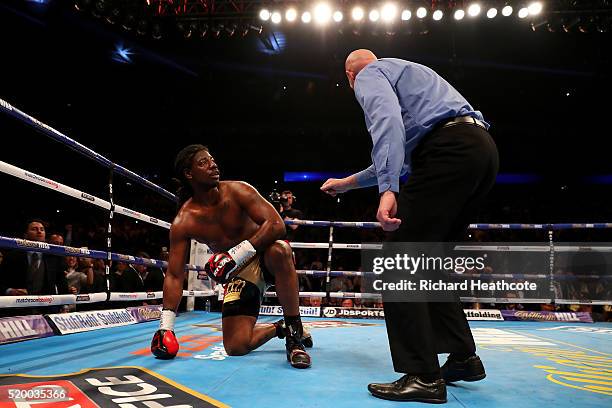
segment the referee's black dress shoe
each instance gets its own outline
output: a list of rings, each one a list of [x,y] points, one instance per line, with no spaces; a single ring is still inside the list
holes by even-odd
[[[451,355],[446,362],[441,368],[441,373],[442,377],[446,383],[450,383],[460,381],[466,381],[470,382],[482,380],[486,377],[485,369],[481,360],[476,354],[460,360],[455,358]]]
[[[368,389],[373,396],[383,399],[397,401],[408,401],[432,403],[447,403],[447,397],[446,386],[442,378],[431,382],[425,382],[418,377],[413,375],[405,375],[396,381],[391,383],[373,383],[368,385]]]

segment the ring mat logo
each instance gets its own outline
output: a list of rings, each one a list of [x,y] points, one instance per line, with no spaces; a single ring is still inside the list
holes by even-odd
[[[185,387],[150,370],[140,367],[110,367],[108,368],[91,368],[75,373],[65,375],[45,376],[30,376],[22,374],[10,375],[0,375],[0,408],[71,408],[75,407],[86,408],[140,408],[153,407],[157,408],[172,407],[190,408],[227,407],[225,404]],[[28,390],[36,387],[53,388],[61,387],[67,391],[67,398],[63,401],[43,401],[14,402],[8,399],[9,390]]]
[[[189,357],[197,352],[201,352],[214,344],[222,342],[222,336],[214,336],[208,335],[197,334],[193,335],[185,335],[178,338],[178,341],[180,345],[179,351],[177,355],[179,357]],[[144,355],[148,356],[151,355],[150,347],[140,349],[130,352],[130,354],[137,355]]]

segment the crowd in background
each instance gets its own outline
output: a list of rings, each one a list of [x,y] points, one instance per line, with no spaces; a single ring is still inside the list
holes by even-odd
[[[106,265],[104,260],[72,256],[60,257],[33,251],[14,251],[0,250],[0,296],[97,293],[107,291]],[[491,258],[482,274],[541,275],[533,279],[543,288],[541,293],[528,295],[519,292],[491,293],[462,293],[461,296],[518,298],[532,297],[550,298],[550,291],[554,290],[556,298],[569,299],[580,301],[612,299],[609,268],[612,263],[603,255],[597,260],[556,262],[554,288],[550,288],[550,280],[541,276],[549,274],[547,259],[536,261],[527,256],[515,265],[508,265]],[[75,247],[106,250],[108,224],[99,223],[60,223],[52,224],[44,220],[30,220],[25,223],[22,236],[28,240]],[[126,218],[115,218],[112,223],[112,251],[147,258],[168,260],[167,231]],[[110,266],[109,285],[112,292],[150,292],[162,290],[165,270],[120,262],[112,262]],[[360,276],[334,277],[330,278],[299,275],[299,291],[304,292],[327,292],[372,293],[372,287],[367,278]],[[592,312],[596,318],[607,319],[610,314],[610,306],[572,305],[556,305],[521,302],[491,304],[475,303],[465,304],[466,308],[492,308],[516,310],[578,311]],[[548,231],[466,231],[465,240],[473,242],[531,242],[548,243]],[[381,300],[329,298],[322,296],[301,297],[300,304],[304,306],[332,306],[356,308],[382,308]],[[294,249],[296,270],[323,271],[327,269],[328,249]],[[302,211],[296,204],[297,198],[291,191],[287,190],[272,197],[272,202],[283,219],[312,219],[307,207]],[[347,229],[339,228],[334,231],[334,241],[345,243],[378,242],[385,240],[385,233],[379,229]],[[375,203],[355,201],[339,210],[335,218],[350,221],[371,220],[376,210]],[[295,242],[329,242],[328,229],[291,226],[287,227],[287,240]],[[329,270],[362,272],[359,251],[334,250]],[[598,231],[555,231],[554,241],[573,242],[598,241]],[[39,308],[19,308],[0,312],[3,316],[39,312]],[[73,311],[75,305],[55,309],[59,311]],[[275,299],[269,298],[264,303],[275,304]],[[80,311],[93,305],[78,305]],[[215,301],[212,308],[221,306]]]

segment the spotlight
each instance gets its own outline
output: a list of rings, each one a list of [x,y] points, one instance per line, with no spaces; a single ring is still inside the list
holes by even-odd
[[[254,31],[255,32],[259,35],[263,32],[263,26],[259,25],[258,26],[252,25],[248,25],[248,27],[249,29]]]
[[[122,63],[132,63],[131,55],[133,55],[133,53],[130,48],[125,47],[122,43],[119,43],[115,45],[115,49],[112,54],[112,59],[117,62]]]
[[[246,37],[248,34],[250,30],[249,31],[249,26],[245,24],[242,24],[240,27],[240,34],[242,37]]]
[[[106,17],[106,21],[110,24],[116,24],[117,22],[120,18],[121,14],[121,10],[118,8],[114,8]]]
[[[528,10],[529,14],[532,15],[537,15],[541,13],[543,6],[541,2],[534,2],[530,4],[529,3]]]
[[[527,8],[526,7],[519,9],[518,16],[521,20],[522,19],[526,18],[529,14],[529,12]]]
[[[487,12],[487,16],[490,20],[491,19],[496,17],[498,12],[496,8],[490,8]]]
[[[177,23],[177,28],[184,38],[187,39],[191,38],[193,31],[197,31],[197,23],[193,22],[189,24],[180,21],[180,22]]]
[[[77,11],[83,11],[87,9],[91,4],[91,0],[77,0],[74,2],[74,6]]]
[[[187,28],[183,33],[184,38],[187,39],[191,38],[194,32],[198,31],[198,24],[195,22],[193,22],[189,24]]]
[[[502,14],[504,17],[508,17],[509,16],[513,13],[513,9],[512,6],[508,5],[506,5],[502,10]]]
[[[279,24],[281,22],[282,18],[280,12],[276,11],[271,14],[271,22],[275,24]]]
[[[225,29],[229,37],[232,37],[235,33],[237,28],[236,24],[232,24],[226,27],[225,28]]]
[[[601,33],[605,33],[609,32],[610,28],[609,24],[607,24],[606,20],[607,19],[599,17],[596,23],[596,28],[597,32]]]
[[[144,35],[147,33],[148,25],[147,21],[145,20],[140,20],[137,26],[136,33],[140,35]]]
[[[581,33],[588,33],[593,32],[596,30],[595,21],[595,17],[591,17],[587,19],[582,19],[580,24],[579,24],[578,28]]]
[[[417,10],[416,14],[418,18],[422,19],[426,17],[427,15],[427,10],[423,7],[419,7]]]
[[[438,21],[442,19],[443,18],[443,14],[442,10],[435,10],[433,14],[433,19],[436,21]]]
[[[364,10],[360,7],[356,7],[354,8],[353,8],[351,13],[352,17],[352,19],[356,21],[360,21],[363,19],[364,15]]]
[[[311,22],[312,20],[312,16],[310,12],[307,11],[303,13],[301,17],[302,22],[307,24]]]
[[[580,18],[576,17],[568,21],[567,20],[565,21],[564,22],[562,26],[563,30],[567,33],[571,32],[572,28],[577,25],[580,21]]]
[[[381,12],[381,19],[386,22],[390,22],[392,21],[396,18],[397,14],[397,7],[396,5],[391,3],[387,3],[382,7]]]
[[[429,29],[427,24],[425,24],[424,20],[420,20],[417,25],[418,25],[417,31],[419,35],[426,35],[429,33]]]
[[[259,14],[259,18],[263,21],[267,21],[270,19],[271,15],[271,13],[266,9],[262,9]]]
[[[155,23],[152,27],[152,38],[156,40],[158,40],[162,38],[162,36],[161,27],[159,23]]]
[[[343,19],[343,15],[341,11],[335,11],[333,14],[333,20],[336,22],[341,22]]]
[[[543,30],[548,28],[548,21],[545,19],[537,22],[531,22],[531,27],[532,31],[536,32],[537,31],[543,31]]]
[[[374,9],[370,11],[369,16],[370,21],[375,22],[379,20],[380,16],[380,14],[378,10],[376,9]]]
[[[462,20],[465,16],[465,11],[461,9],[459,9],[455,11],[454,16],[455,20]]]
[[[209,29],[208,24],[204,23],[200,28],[199,32],[199,36],[202,40],[203,39],[205,38],[207,34]]]
[[[332,13],[331,9],[329,5],[325,3],[321,3],[314,7],[314,19],[316,23],[321,24],[326,24],[330,21]]]
[[[211,31],[212,35],[216,38],[218,38],[220,37],[220,33],[222,28],[222,25],[213,25],[211,29]]]
[[[106,9],[106,2],[103,0],[98,0],[95,4],[95,5],[92,11],[92,15],[97,18],[99,18],[105,13]]]
[[[402,21],[406,21],[410,20],[412,15],[411,11],[406,9],[402,11],[401,18]]]
[[[122,24],[122,28],[127,31],[131,31],[134,27],[136,24],[136,19],[134,15],[130,14],[125,17],[125,18]]]
[[[468,15],[471,17],[475,17],[479,15],[481,11],[481,8],[479,4],[475,3],[476,4],[471,4],[468,9]]]
[[[290,22],[292,22],[296,20],[297,16],[297,11],[293,8],[291,8],[287,10],[285,14],[285,19]]]

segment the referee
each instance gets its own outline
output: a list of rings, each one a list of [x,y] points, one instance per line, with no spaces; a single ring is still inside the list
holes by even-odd
[[[394,58],[378,58],[369,50],[360,49],[352,52],[345,62],[346,75],[364,112],[366,125],[373,142],[372,165],[366,169],[343,179],[328,179],[320,189],[333,196],[357,188],[377,186],[380,197],[377,218],[385,231],[395,231],[392,241],[411,242],[445,242],[460,241],[470,219],[494,183],[498,169],[498,152],[482,114],[473,108],[462,95],[432,69],[416,63]],[[459,299],[452,302],[384,302],[384,309],[390,348],[395,371],[405,375],[393,383],[372,383],[367,388],[376,397],[392,400],[443,403],[447,401],[446,383],[458,381],[478,381],[486,377],[483,364],[476,354],[475,344]],[[438,353],[450,353],[447,362],[440,368],[438,360]],[[400,176],[411,173],[400,190]]]

